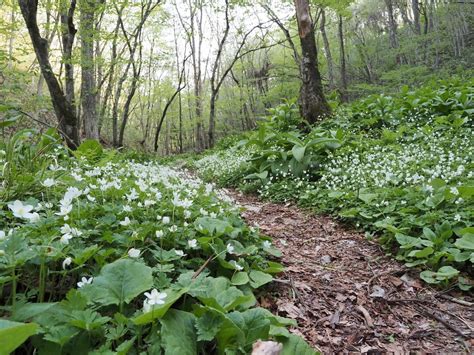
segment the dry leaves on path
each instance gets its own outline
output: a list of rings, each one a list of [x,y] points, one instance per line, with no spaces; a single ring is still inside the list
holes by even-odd
[[[245,210],[242,214],[249,225],[258,225],[262,233],[272,237],[276,246],[283,252],[282,261],[286,268],[278,283],[274,282],[269,294],[261,300],[261,305],[281,315],[298,320],[298,328],[291,330],[301,335],[311,344],[325,353],[346,351],[367,352],[447,352],[470,353],[474,345],[474,310],[473,297],[452,290],[450,294],[439,293],[420,281],[414,272],[407,269],[392,258],[385,256],[378,244],[367,240],[361,233],[348,230],[329,217],[311,215],[294,206],[260,202],[257,198],[232,191],[231,195]]]

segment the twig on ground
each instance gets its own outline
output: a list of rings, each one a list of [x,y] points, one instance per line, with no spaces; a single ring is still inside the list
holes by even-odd
[[[367,281],[367,292],[370,293],[370,291],[371,283],[376,279],[382,276],[390,274],[397,274],[397,273],[405,271],[407,269],[401,268],[403,269],[390,270],[384,271],[374,275]]]
[[[304,314],[308,313],[307,312],[307,308],[304,300],[299,293],[295,286],[292,278],[291,275],[289,275],[290,285],[297,298],[301,305],[303,309]]]
[[[454,332],[460,336],[464,338],[468,338],[468,336],[455,326],[451,324],[431,310],[424,306],[420,305],[419,308],[422,314],[426,316],[436,320],[441,323],[446,327]]]
[[[371,328],[374,326],[374,323],[372,318],[369,313],[363,306],[359,305],[357,305],[356,308],[364,317],[368,326]]]
[[[474,306],[474,303],[470,302],[461,299],[455,298],[444,294],[440,294],[436,296],[452,302],[460,304],[465,306],[472,307]]]
[[[430,301],[421,299],[413,298],[409,298],[405,299],[383,299],[388,303],[426,303],[430,303]]]
[[[211,255],[199,269],[193,274],[192,279],[194,279],[198,277],[199,275],[205,268],[213,258],[215,256]]]

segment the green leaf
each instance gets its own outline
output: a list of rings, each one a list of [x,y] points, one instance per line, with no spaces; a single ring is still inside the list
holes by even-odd
[[[434,272],[427,270],[420,272],[420,278],[426,282],[432,284],[436,284],[440,281],[435,278],[436,274]]]
[[[12,352],[28,339],[28,338],[36,333],[38,329],[38,325],[35,323],[20,323],[11,321],[4,319],[0,319],[0,355],[7,355]]]
[[[216,218],[206,217],[201,217],[196,219],[195,224],[196,229],[201,232],[206,232],[217,237],[222,235],[228,233],[232,232],[233,226],[226,220]]]
[[[12,310],[12,314],[10,318],[12,320],[22,322],[32,319],[36,316],[42,313],[47,311],[57,303],[27,303],[25,304],[17,303]]]
[[[164,353],[171,355],[177,354],[184,355],[192,355],[197,354],[197,344],[195,328],[196,317],[191,313],[173,309],[171,309],[160,321],[162,325],[161,331],[161,335],[163,343],[162,345],[165,351]]]
[[[266,273],[260,271],[254,270],[253,269],[250,273],[250,285],[254,288],[258,288],[265,284],[269,283],[273,280],[272,276]]]
[[[292,152],[295,159],[299,162],[300,162],[303,160],[305,153],[306,147],[304,146],[294,145],[292,149]]]
[[[108,322],[112,318],[108,317],[103,317],[98,313],[90,309],[85,310],[81,311],[76,310],[72,312],[70,324],[76,327],[84,330],[89,331],[99,328]]]
[[[291,334],[286,338],[278,339],[283,345],[282,351],[280,355],[292,355],[296,354],[301,355],[315,355],[319,353],[311,348],[301,337]]]
[[[474,234],[468,233],[466,234],[465,234],[460,238],[456,240],[455,245],[457,247],[461,249],[472,250],[474,250]]]
[[[168,311],[171,306],[184,294],[189,290],[185,288],[178,291],[169,289],[164,291],[168,296],[164,299],[165,303],[161,305],[155,305],[150,312],[145,313],[136,317],[132,320],[135,325],[141,325],[153,322],[156,319],[162,318]]]
[[[372,193],[359,193],[359,199],[365,202],[365,203],[370,205],[372,201],[378,197],[378,194]]]
[[[117,355],[126,355],[130,353],[130,350],[134,344],[136,337],[133,337],[133,338],[123,342],[116,348]]]
[[[452,278],[458,275],[459,273],[460,272],[456,269],[450,266],[443,266],[437,271],[436,276],[437,279],[444,280]]]
[[[249,281],[249,277],[247,272],[238,272],[234,274],[231,280],[231,283],[234,285],[243,285],[248,283]]]
[[[0,121],[0,128],[4,128],[14,124],[18,119],[18,117],[12,117],[14,118],[5,119]]]
[[[244,342],[245,338],[244,333],[234,321],[221,311],[210,307],[196,306],[195,313],[199,317],[198,320],[197,325],[198,333],[202,334],[202,337],[209,339],[212,335],[217,341],[219,354],[223,354],[230,348],[234,348]],[[206,313],[210,313],[212,317],[209,316],[205,319],[212,319],[213,325],[208,324],[204,325],[199,319],[203,317]],[[219,326],[219,322],[216,318],[220,319],[222,323]]]
[[[142,293],[152,288],[153,282],[152,272],[151,268],[139,262],[128,259],[121,259],[106,265],[101,270],[100,275],[96,277],[91,285],[86,285],[80,291],[87,296],[90,302],[96,303],[103,306],[113,304],[117,305],[129,302]]]
[[[196,322],[196,326],[198,337],[198,341],[209,341],[213,340],[220,330],[224,322],[222,315],[215,312],[205,312],[202,316],[198,317]]]
[[[434,252],[434,249],[430,247],[427,247],[421,250],[415,250],[411,251],[408,255],[409,257],[424,258],[428,257],[430,255]]]
[[[267,310],[260,308],[255,308],[244,311],[246,312],[232,312],[227,316],[243,331],[245,338],[245,347],[250,346],[258,339],[267,339],[269,333],[271,321],[267,316],[268,316]]]
[[[284,271],[284,266],[279,263],[269,261],[268,264],[268,266],[265,270],[264,268],[264,272],[271,274],[278,274]]]
[[[400,233],[396,233],[395,237],[397,241],[401,246],[401,249],[410,249],[414,247],[426,246],[429,247],[433,246],[433,244],[431,241],[419,238],[417,238],[406,235]]]

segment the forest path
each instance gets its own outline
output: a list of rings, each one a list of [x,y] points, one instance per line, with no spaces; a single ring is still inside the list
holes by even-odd
[[[260,305],[277,314],[297,320],[299,326],[291,331],[301,335],[311,344],[325,353],[346,352],[363,352],[376,353],[385,352],[405,353],[409,351],[471,353],[474,346],[474,298],[453,289],[450,293],[441,293],[422,283],[415,272],[409,270],[392,258],[386,256],[377,243],[368,240],[360,233],[346,229],[329,217],[312,215],[294,206],[262,202],[255,197],[241,194],[235,191],[228,192],[245,210],[242,215],[249,225],[258,225],[262,233],[273,238],[273,244],[283,252],[282,261],[286,269],[278,281],[273,283],[269,292],[259,298]],[[453,297],[462,304],[451,301]]]

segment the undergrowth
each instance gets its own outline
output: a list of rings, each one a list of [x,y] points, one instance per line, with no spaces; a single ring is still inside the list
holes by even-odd
[[[298,130],[298,113],[294,104],[286,103],[273,110],[256,131],[230,149],[215,152],[197,161],[194,166],[204,179],[211,181],[221,179],[221,165],[228,166],[225,175],[233,177],[232,185],[238,184],[245,192],[256,192],[264,198],[280,202],[292,201],[320,213],[330,213],[363,229],[368,236],[377,238],[386,250],[408,266],[420,268],[421,278],[429,283],[447,286],[453,283],[466,290],[472,287],[474,252],[474,202],[473,146],[474,81],[464,82],[452,79],[413,90],[405,88],[395,96],[374,95],[347,106],[340,107],[333,117],[316,126],[308,133]],[[253,154],[246,160],[239,158],[229,163],[232,151],[237,149]]]

